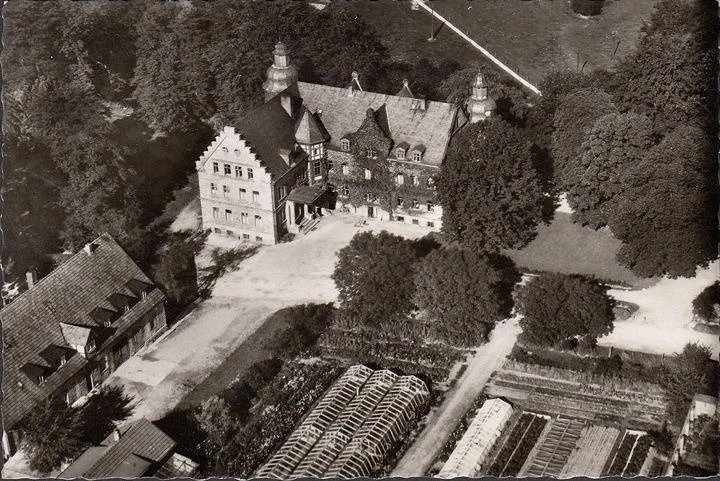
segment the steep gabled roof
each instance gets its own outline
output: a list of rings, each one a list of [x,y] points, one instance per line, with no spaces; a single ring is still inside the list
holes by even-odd
[[[113,239],[106,233],[92,242],[95,247],[91,254],[84,250],[80,251],[38,282],[33,288],[23,293],[2,309],[3,349],[4,370],[3,375],[3,419],[6,429],[11,429],[38,402],[53,394],[69,379],[81,372],[88,361],[74,352],[65,364],[52,373],[41,386],[37,386],[22,372],[21,367],[26,364],[48,365],[48,361],[41,356],[49,346],[70,347],[66,341],[61,323],[74,326],[68,330],[76,331],[77,326],[87,326],[83,332],[99,324],[90,314],[99,306],[108,309],[113,309],[106,299],[113,294],[134,295],[124,284],[132,278],[149,284],[153,283]],[[121,335],[149,309],[161,302],[164,296],[158,289],[154,289],[142,304],[143,308],[136,307],[115,322],[110,340]]]
[[[290,169],[290,165],[282,158],[281,151],[294,152],[296,143],[295,134],[295,127],[296,119],[291,117],[282,105],[281,100],[284,94],[290,95],[294,109],[301,105],[301,101],[294,92],[296,92],[296,87],[292,86],[287,89],[245,116],[236,120],[233,124],[237,131],[256,152],[259,159],[273,176],[280,177]]]
[[[326,142],[330,140],[330,136],[322,123],[321,119],[317,115],[310,112],[307,108],[303,107],[301,115],[295,127],[295,137],[297,142],[301,144],[314,144],[322,142]]]
[[[389,135],[395,143],[406,142],[411,145],[421,144],[427,146],[423,162],[439,166],[444,158],[458,109],[450,103],[429,101],[425,102],[425,109],[411,109],[413,99],[364,91],[356,91],[349,95],[347,89],[302,82],[297,82],[297,89],[305,104],[312,111],[322,110],[322,122],[331,136],[330,146],[340,151],[340,140],[350,132],[355,132],[364,120],[368,108],[375,110],[380,118],[380,108],[384,107]]]

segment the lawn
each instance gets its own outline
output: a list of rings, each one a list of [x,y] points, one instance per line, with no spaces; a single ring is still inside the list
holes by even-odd
[[[655,282],[653,279],[646,279],[635,276],[630,270],[617,263],[615,256],[623,243],[615,238],[607,229],[596,231],[573,223],[570,214],[556,211],[553,221],[548,225],[539,225],[537,237],[525,248],[505,252],[520,268],[532,271],[548,271],[566,273],[576,273],[594,276],[599,279],[606,280],[639,288],[647,287]]]
[[[585,70],[609,68],[634,49],[644,19],[648,21],[656,0],[606,0],[601,15],[591,18],[584,18],[573,13],[567,0],[504,0],[500,1],[436,0],[429,3],[436,11],[510,67],[536,86],[548,72],[560,69],[576,69],[579,60],[580,67],[585,63]],[[377,25],[394,19],[373,22]],[[429,29],[423,28],[423,35]]]
[[[330,8],[341,8],[352,15],[355,15],[374,27],[377,34],[393,59],[413,64],[424,58],[436,63],[446,60],[453,60],[468,68],[483,60],[483,55],[449,29],[442,27],[436,19],[433,24],[429,15],[423,10],[412,10],[410,1],[384,0],[370,1],[334,2]],[[434,27],[436,42],[427,42]]]

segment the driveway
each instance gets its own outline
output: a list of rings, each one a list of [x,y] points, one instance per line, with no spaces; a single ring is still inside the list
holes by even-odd
[[[391,477],[418,477],[425,476],[448,438],[484,387],[493,372],[501,368],[506,358],[510,353],[520,331],[516,318],[504,321],[495,328],[491,334],[489,342],[478,348],[475,354],[471,357],[466,371],[456,384],[447,394],[445,399],[439,407],[428,416],[426,427],[399,462]]]
[[[358,217],[336,214],[324,217],[315,230],[291,242],[260,248],[255,255],[243,261],[237,270],[226,274],[217,281],[211,298],[203,302],[161,339],[124,363],[107,381],[123,385],[127,392],[135,397],[136,407],[133,419],[142,417],[152,420],[161,418],[176,406],[255,333],[262,328],[268,315],[282,307],[311,302],[333,302],[338,294],[331,276],[336,260],[336,252],[348,243],[355,233],[362,230],[386,230],[410,238],[422,237],[428,230],[413,225],[394,222],[372,223],[366,226],[356,227]],[[246,348],[262,350],[262,346],[255,344]],[[246,359],[253,360],[253,353],[248,353]],[[257,337],[267,337],[259,333]]]

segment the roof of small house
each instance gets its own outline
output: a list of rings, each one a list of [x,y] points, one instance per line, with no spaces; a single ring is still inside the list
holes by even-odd
[[[172,439],[148,420],[142,418],[118,428],[118,433],[112,433],[98,446],[92,446],[73,462],[59,477],[64,478],[82,477],[87,478],[130,477],[138,477],[154,474],[147,471],[153,466],[163,462],[172,454],[176,444]],[[114,439],[119,434],[119,439]]]
[[[164,296],[157,288],[151,291],[142,305],[147,308],[133,308],[117,320],[111,330],[104,327],[90,315],[97,306],[114,311],[107,298],[113,294],[134,295],[125,285],[132,278],[152,286],[151,281],[116,242],[106,233],[92,242],[92,252],[81,250],[41,280],[32,288],[18,296],[2,309],[4,377],[3,420],[7,428],[12,428],[39,401],[57,392],[64,383],[81,372],[88,361],[71,348],[69,342],[84,341],[90,330],[101,332],[104,339],[111,340],[121,335],[146,312],[161,302]],[[21,370],[26,363],[53,368],[52,374],[40,386]],[[56,370],[47,358],[49,346],[68,349],[68,361]]]
[[[378,120],[388,132],[395,145],[403,142],[413,145],[424,144],[427,149],[424,158],[425,163],[440,165],[445,155],[448,143],[451,136],[458,109],[454,105],[444,102],[426,101],[424,110],[411,108],[413,99],[364,91],[356,91],[350,92],[346,89],[302,82],[297,82],[297,89],[305,104],[312,111],[322,110],[322,122],[332,138],[330,144],[331,148],[340,149],[340,140],[350,132],[356,132],[366,117],[366,110],[370,108],[378,112]]]
[[[282,105],[281,98],[285,95],[289,95],[294,110],[301,113],[302,100],[297,96],[296,88],[292,86],[241,118],[237,119],[233,124],[237,131],[256,152],[259,159],[273,176],[278,177],[286,173],[291,167],[281,154],[283,152],[294,152],[296,144],[295,131],[296,118],[292,118]]]

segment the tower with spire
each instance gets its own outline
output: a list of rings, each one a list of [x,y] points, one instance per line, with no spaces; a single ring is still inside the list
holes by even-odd
[[[263,86],[265,93],[265,100],[267,101],[296,82],[298,79],[298,73],[296,67],[291,63],[289,53],[286,47],[282,42],[278,42],[275,46],[273,53],[274,57],[274,64],[267,69],[267,79]]]
[[[475,78],[472,89],[472,96],[468,102],[467,108],[469,117],[471,123],[475,123],[491,116],[497,108],[495,101],[488,96],[488,89],[482,72],[478,72]]]

